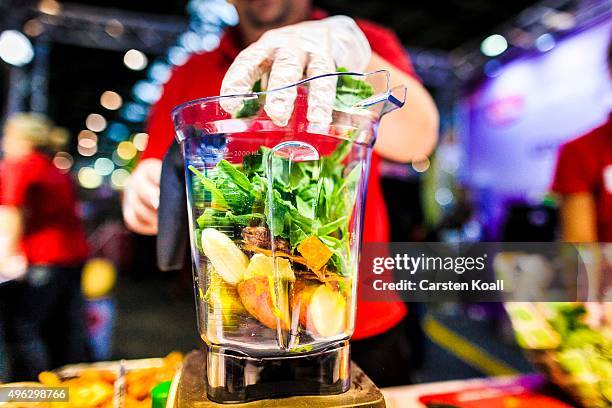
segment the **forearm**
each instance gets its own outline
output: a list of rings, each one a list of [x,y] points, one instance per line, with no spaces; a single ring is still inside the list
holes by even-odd
[[[400,162],[408,162],[429,155],[432,151],[436,144],[438,136],[439,117],[437,109],[432,98],[422,84],[375,53],[373,53],[372,58],[368,67],[368,71],[383,69],[390,71],[391,75],[392,87],[403,84],[407,86],[406,105],[401,109],[389,113],[381,123],[378,134],[378,138],[375,147],[375,151],[385,158]]]
[[[21,212],[17,207],[11,206],[0,206],[0,240],[2,247],[0,250],[0,255],[9,256],[16,254],[19,248],[19,244],[22,234],[23,225]]]
[[[596,217],[595,201],[591,193],[578,193],[564,196],[561,204],[562,238],[564,242],[585,243],[597,241]]]

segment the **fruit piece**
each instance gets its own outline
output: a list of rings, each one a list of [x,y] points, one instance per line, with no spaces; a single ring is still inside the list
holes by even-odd
[[[254,254],[251,259],[244,275],[244,281],[257,276],[275,277],[274,262],[272,257],[261,254]],[[291,267],[289,260],[277,257],[275,259],[279,278],[284,279],[291,282],[295,281],[295,276]]]
[[[333,254],[333,253],[320,239],[315,236],[310,236],[300,243],[297,248],[300,253],[306,260],[309,267],[314,270],[320,270],[329,260]]]
[[[236,326],[238,316],[246,314],[246,310],[243,305],[238,295],[236,287],[224,281],[214,270],[211,274],[211,280],[205,296],[204,297],[210,308],[210,312],[220,321],[226,326]]]
[[[306,329],[308,325],[308,308],[313,292],[319,287],[319,283],[309,282],[305,282],[301,280],[295,283],[293,287],[293,295],[291,301],[291,310],[295,310],[295,308],[299,308],[299,321],[301,325]]]
[[[346,310],[347,304],[343,295],[337,289],[325,284],[307,283],[297,282],[294,287],[294,296],[292,300],[292,309],[296,307],[300,307],[300,324],[313,334],[323,337],[328,337],[340,334],[346,327]]]
[[[341,333],[346,328],[346,300],[339,292],[330,288],[327,284],[322,284],[312,294],[308,307],[308,314],[309,322],[313,332],[321,336],[326,337],[334,336]]]
[[[274,280],[269,276],[255,276],[241,282],[237,286],[238,293],[243,304],[247,311],[255,318],[264,325],[272,329],[276,329],[278,320],[280,319],[281,327],[285,330],[289,329],[288,312],[282,313],[273,298],[274,288]]]
[[[225,282],[235,285],[242,280],[249,262],[248,258],[228,236],[212,228],[205,228],[201,234],[203,251],[212,264],[217,273],[222,277]]]

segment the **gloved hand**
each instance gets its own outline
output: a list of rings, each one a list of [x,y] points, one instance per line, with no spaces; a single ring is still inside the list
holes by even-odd
[[[269,71],[267,90],[278,89],[302,80],[305,70],[307,77],[336,72],[336,67],[343,67],[350,71],[363,71],[367,66],[371,57],[371,51],[368,41],[353,19],[345,16],[335,16],[321,20],[304,22],[268,31],[262,35],[260,39],[242,51],[237,57],[225,75],[221,88],[221,95],[242,94],[251,92],[254,83]],[[331,76],[310,83],[307,118],[310,122],[325,124],[331,123],[337,76]],[[264,109],[273,122],[280,126],[286,125],[292,113],[297,91],[296,86],[268,95]],[[242,108],[242,100],[227,98],[221,101],[221,105],[228,113],[235,114]]]
[[[161,168],[162,164],[161,160],[152,158],[141,161],[132,173],[125,189],[125,193],[123,201],[123,214],[126,225],[129,229],[135,232],[146,235],[153,235],[157,234],[158,226],[158,218],[157,214],[159,205]]]

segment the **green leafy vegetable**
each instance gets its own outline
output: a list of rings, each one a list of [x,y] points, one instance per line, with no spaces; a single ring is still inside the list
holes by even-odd
[[[201,183],[210,201],[203,204],[204,210],[197,219],[197,225],[200,230],[207,228],[230,228],[252,226],[263,226],[268,228],[274,236],[287,240],[292,251],[296,252],[298,245],[310,237],[317,237],[333,254],[326,265],[328,269],[342,275],[349,275],[351,262],[349,229],[358,187],[364,173],[361,164],[347,169],[345,162],[352,149],[351,140],[340,141],[331,153],[314,161],[295,162],[277,155],[272,156],[272,150],[262,146],[257,152],[244,157],[242,163],[236,164],[221,159],[213,169],[207,169],[204,174],[192,166],[188,167]],[[356,102],[372,95],[372,87],[361,80],[348,76],[340,76],[338,82],[336,103],[346,107],[352,107]],[[248,109],[259,110],[259,101],[254,100],[258,106],[245,104],[239,115],[250,116]]]
[[[350,109],[360,102],[372,96],[374,93],[372,86],[364,81],[349,75],[340,75],[338,79],[336,94],[336,98],[334,108],[337,110],[345,110]],[[339,67],[337,72],[348,72],[347,68]]]
[[[240,111],[236,114],[236,118],[243,118],[250,117],[254,115],[259,111],[260,107],[259,97],[255,96],[251,98],[244,101],[244,104]],[[258,81],[254,84],[252,93],[261,92],[261,81]]]

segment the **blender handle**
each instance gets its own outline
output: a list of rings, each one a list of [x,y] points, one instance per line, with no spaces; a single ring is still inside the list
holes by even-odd
[[[388,113],[404,106],[407,93],[407,87],[404,85],[399,85],[392,88],[387,91],[370,97],[358,104],[361,107],[368,108],[383,102],[383,105],[379,115],[381,117]]]

